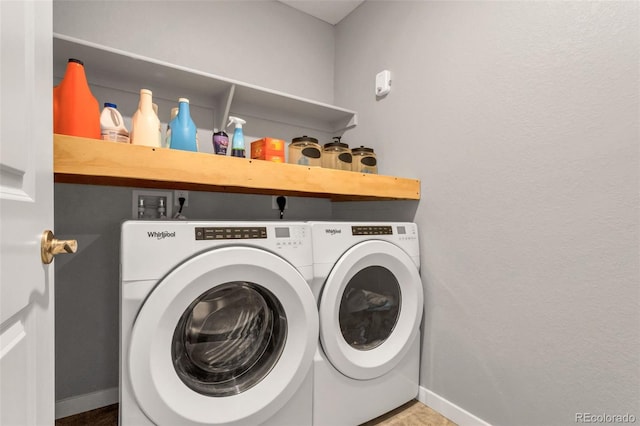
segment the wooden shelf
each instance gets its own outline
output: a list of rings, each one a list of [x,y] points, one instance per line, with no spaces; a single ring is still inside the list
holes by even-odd
[[[338,201],[384,200],[401,199],[420,200],[420,180],[359,173],[215,155],[141,146],[61,135],[54,135],[54,167],[55,181],[61,183],[91,184],[117,186],[196,190],[200,191],[300,196],[328,198]]]

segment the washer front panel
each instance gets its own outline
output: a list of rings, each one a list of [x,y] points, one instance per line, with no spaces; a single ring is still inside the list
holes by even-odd
[[[369,240],[355,245],[343,254],[335,265],[324,284],[319,306],[321,344],[326,355],[335,368],[345,375],[354,379],[366,380],[376,378],[390,371],[401,361],[418,334],[423,308],[423,293],[421,280],[414,262],[404,251],[391,243],[378,240]]]
[[[193,257],[171,271],[154,289],[143,304],[134,323],[129,352],[129,373],[134,394],[139,405],[148,417],[157,424],[206,425],[254,425],[264,422],[281,408],[297,390],[309,371],[318,337],[318,316],[313,296],[307,283],[294,267],[280,257],[266,251],[249,247],[234,246],[211,250]],[[267,311],[274,313],[281,309],[286,319],[286,336],[274,337],[275,350],[280,352],[266,367],[262,363],[262,368],[239,393],[215,390],[203,391],[186,384],[186,380],[178,374],[174,362],[176,334],[185,333],[185,325],[201,331],[204,320],[199,312],[191,313],[190,309],[204,307],[218,295],[227,295],[228,290],[254,294],[256,308],[233,314],[230,318],[244,318],[245,325],[229,324],[231,334],[223,332],[224,325],[206,326],[219,336],[232,341],[233,330],[255,338],[265,329],[261,323]],[[195,348],[192,361],[203,369],[214,373],[220,365],[215,358],[200,353]],[[242,374],[255,374],[246,364],[237,363],[247,370]],[[282,337],[286,339],[281,349],[276,346]],[[208,350],[220,350],[221,346],[209,345]],[[282,319],[279,313],[271,319],[276,322]],[[261,359],[262,354],[258,353],[255,359]],[[260,370],[260,362],[255,367]]]

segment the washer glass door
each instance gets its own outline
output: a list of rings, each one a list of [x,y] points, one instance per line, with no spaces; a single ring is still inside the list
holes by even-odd
[[[366,380],[376,378],[392,370],[405,356],[417,337],[423,309],[423,296],[422,283],[416,265],[406,252],[390,242],[378,240],[369,240],[357,244],[345,252],[336,263],[326,280],[322,291],[319,308],[321,344],[325,354],[334,367],[343,374],[354,379]]]
[[[262,380],[271,370],[278,360],[283,350],[287,334],[287,318],[281,303],[269,290],[257,284],[240,281],[223,284],[205,292],[186,309],[174,331],[172,350],[173,364],[180,379],[193,390],[204,395],[219,397],[242,393]]]

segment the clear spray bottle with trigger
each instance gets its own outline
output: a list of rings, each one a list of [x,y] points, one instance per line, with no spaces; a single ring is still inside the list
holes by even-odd
[[[243,158],[245,157],[245,146],[242,125],[247,123],[246,121],[240,118],[231,116],[229,118],[229,123],[227,127],[231,125],[231,124],[235,124],[235,129],[233,134],[232,143],[231,156]]]

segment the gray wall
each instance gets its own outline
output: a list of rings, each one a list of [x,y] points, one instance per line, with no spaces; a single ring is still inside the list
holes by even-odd
[[[366,2],[335,28],[274,2],[199,2],[184,8],[183,3],[129,2],[125,4],[54,1],[54,31],[282,91],[354,109],[360,113],[360,126],[344,135],[348,144],[373,146],[380,157],[380,172],[423,179],[421,202],[333,203],[306,199],[291,219],[416,219],[421,229],[422,273],[426,294],[421,385],[493,424],[574,424],[576,411],[640,414],[635,407],[639,399],[638,282],[638,3],[520,2]],[[81,247],[79,255],[56,262],[57,399],[117,386],[117,259],[119,222],[130,215],[131,189],[56,184],[56,232],[79,237]],[[192,218],[261,218],[272,213],[269,197],[197,193],[191,196]],[[392,93],[378,101],[373,95],[374,75],[384,68],[393,72]],[[189,34],[188,48],[175,41],[175,32]],[[144,11],[146,31],[133,31]]]
[[[56,297],[56,397],[57,401],[118,387],[119,331],[119,280],[120,224],[132,218],[132,188],[63,184],[55,184],[55,227],[58,238],[77,239],[79,246],[77,254],[55,260]],[[189,206],[183,209],[183,214],[191,220],[278,220],[278,211],[272,209],[272,196],[214,193],[189,191]],[[285,213],[286,220],[331,220],[331,203],[324,199],[288,197],[288,208]]]
[[[422,274],[426,296],[421,385],[494,425],[575,425],[575,412],[631,414],[639,418],[640,384],[638,216],[639,9],[637,2],[404,2],[367,1],[336,26],[336,104],[359,111],[360,125],[343,136],[349,144],[374,146],[379,156],[381,172],[422,179],[422,197],[414,216],[421,230]],[[334,216],[348,218],[393,215],[384,205],[367,210],[352,203],[334,206]],[[374,75],[385,68],[392,71],[392,91],[385,99],[375,100]]]
[[[108,2],[60,1],[54,2],[54,32],[63,34],[234,79],[324,102],[333,102],[334,37],[332,26],[277,2],[170,2],[146,1]],[[118,387],[119,243],[120,222],[131,217],[132,188],[55,184],[55,226],[58,237],[78,238],[80,248],[76,255],[56,262],[56,401]],[[277,211],[271,209],[271,196],[217,194],[192,191],[184,213],[189,219],[236,220],[277,219]],[[331,203],[327,199],[289,198],[289,207],[284,218],[292,220],[327,220],[331,218]],[[100,87],[91,87],[99,102],[109,101],[118,103],[126,122],[134,112],[137,100],[132,94]],[[251,122],[248,127],[256,132],[255,136],[274,135],[287,139],[309,133],[303,129],[266,122]],[[199,128],[200,141],[205,151],[211,151],[212,113],[194,105],[191,112]],[[166,121],[170,104],[160,100],[161,120]]]
[[[333,102],[334,54],[334,34],[332,26],[275,1],[110,1],[54,0],[53,21],[54,32],[67,35],[232,79],[328,103]]]

